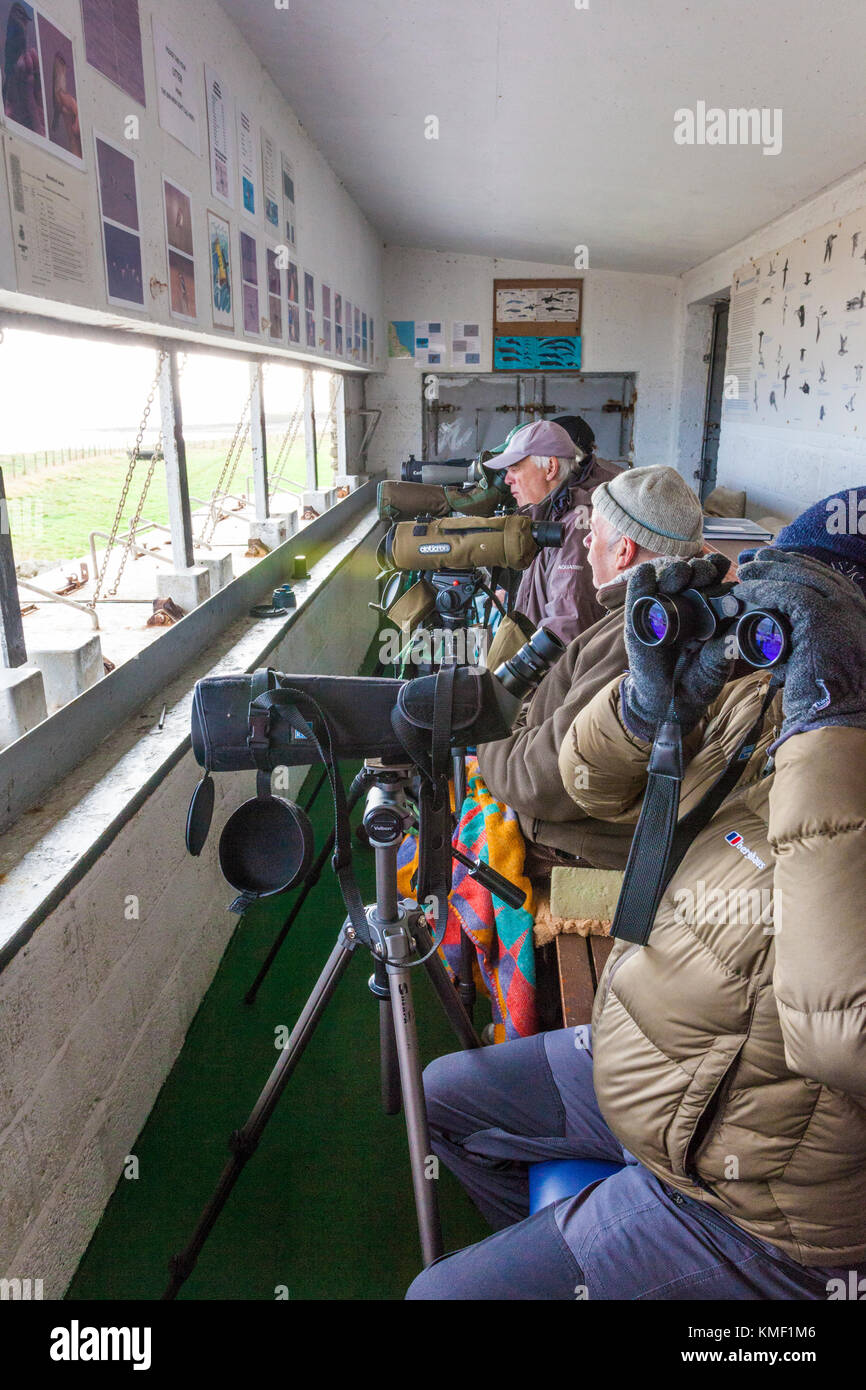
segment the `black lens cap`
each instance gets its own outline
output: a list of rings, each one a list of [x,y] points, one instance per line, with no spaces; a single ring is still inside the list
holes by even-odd
[[[204,776],[193,792],[188,811],[186,830],[186,847],[191,856],[197,857],[200,855],[208,836],[213,814],[215,793],[215,784],[209,772],[205,772]]]
[[[221,834],[219,848],[220,867],[227,882],[240,892],[255,897],[265,897],[292,889],[307,875],[312,859],[314,840],[312,826],[306,813],[294,803],[280,797],[258,796],[243,803],[230,817]]]

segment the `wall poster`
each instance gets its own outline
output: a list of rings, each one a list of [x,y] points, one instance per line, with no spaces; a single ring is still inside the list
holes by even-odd
[[[3,110],[8,128],[77,167],[83,167],[83,146],[79,115],[75,55],[71,38],[34,6],[21,0],[0,0],[0,84],[2,88]]]
[[[195,154],[200,155],[198,91],[195,76],[197,69],[190,57],[178,44],[174,37],[154,17],[153,24],[153,37],[157,80],[159,124]]]
[[[229,223],[212,211],[207,211],[211,283],[211,296],[213,323],[218,327],[233,329],[234,323]]]
[[[142,106],[146,105],[139,6],[139,0],[81,0],[86,61]]]
[[[191,323],[197,320],[197,314],[191,195],[167,179],[163,179],[169,282],[169,301],[171,316]]]
[[[97,173],[108,301],[113,304],[141,309],[144,305],[144,280],[138,206],[135,158],[95,133]]]
[[[235,171],[233,126],[233,104],[228,90],[221,77],[211,67],[205,66],[211,182],[213,196],[230,207],[234,207]]]

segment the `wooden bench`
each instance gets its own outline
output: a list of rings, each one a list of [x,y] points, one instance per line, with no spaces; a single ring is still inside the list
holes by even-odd
[[[559,977],[563,1027],[590,1023],[595,992],[614,942],[609,937],[562,934],[555,938],[557,968]]]

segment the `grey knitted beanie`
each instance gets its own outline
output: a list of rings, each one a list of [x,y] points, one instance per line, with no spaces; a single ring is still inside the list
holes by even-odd
[[[703,524],[701,504],[696,494],[675,469],[668,466],[649,466],[624,471],[596,488],[591,499],[594,510],[620,534],[630,538],[638,545],[656,554],[688,558],[700,554],[703,548]]]

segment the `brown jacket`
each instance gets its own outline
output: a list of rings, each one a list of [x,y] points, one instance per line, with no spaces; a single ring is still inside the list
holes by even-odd
[[[524,573],[515,598],[515,607],[528,618],[534,627],[546,626],[566,645],[604,616],[604,610],[597,601],[595,587],[584,544],[591,514],[591,496],[596,487],[617,475],[622,469],[621,465],[598,461],[593,458],[584,474],[578,466],[555,491],[538,504],[520,509],[521,513],[538,520],[562,522],[566,528],[562,549],[543,547]]]
[[[776,753],[775,772],[763,775],[780,708],[778,695],[741,782],[691,846],[663,896],[647,946],[616,942],[600,984],[593,1015],[595,1087],[601,1110],[620,1142],[661,1180],[723,1213],[750,1234],[777,1246],[802,1265],[829,1266],[866,1262],[866,934],[862,906],[866,841],[866,730],[833,727],[788,738]],[[621,720],[617,679],[579,713],[561,748],[560,772],[584,813],[615,824],[634,823],[645,785],[648,747],[628,733]],[[755,673],[728,685],[689,741],[693,754],[683,786],[683,812],[691,808],[718,774],[757,716],[768,676]]]
[[[613,825],[587,816],[567,793],[560,777],[558,762],[560,746],[578,711],[615,676],[623,674],[628,665],[623,636],[623,610],[627,585],[624,581],[606,585],[597,593],[604,616],[574,641],[544,679],[522,713],[521,722],[508,738],[480,746],[477,753],[481,772],[494,797],[515,810],[525,839],[580,858],[596,868],[623,868],[626,861],[633,825]]]

